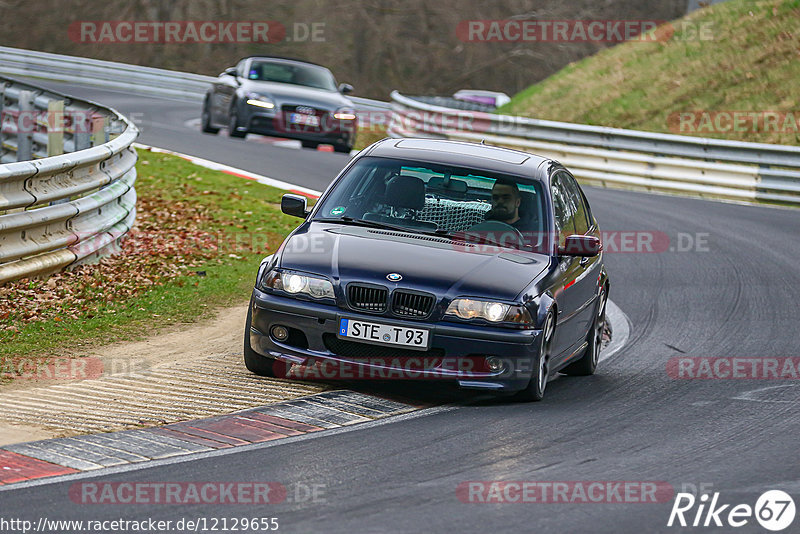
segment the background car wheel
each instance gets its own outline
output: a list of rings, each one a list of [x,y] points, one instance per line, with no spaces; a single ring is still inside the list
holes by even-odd
[[[210,121],[210,113],[208,100],[205,100],[203,106],[201,116],[201,131],[205,133],[216,134],[219,132],[219,128],[212,127]]]
[[[251,349],[249,334],[251,326],[252,314],[252,300],[248,310],[244,334],[244,362],[247,369],[251,372],[257,375],[267,377],[275,377],[274,364],[276,360],[262,356]]]
[[[335,152],[348,153],[350,153],[352,149],[352,146],[348,145],[340,144],[335,144],[334,147]]]
[[[598,299],[597,309],[596,309],[593,323],[587,335],[587,340],[588,346],[583,356],[578,360],[564,368],[561,372],[568,375],[575,376],[586,376],[594,374],[596,370],[602,343],[602,338],[605,325],[605,314],[606,310],[607,296],[604,288],[603,288]]]
[[[239,130],[238,114],[235,103],[231,108],[229,115],[228,135],[232,138],[243,138],[247,135],[247,131]]]
[[[319,143],[311,141],[301,141],[302,146],[303,148],[307,148],[316,149]]]
[[[551,346],[552,341],[555,328],[555,321],[552,313],[548,313],[544,325],[538,359],[537,357],[534,372],[528,385],[525,389],[514,395],[513,399],[521,402],[542,401],[549,376],[548,370]]]

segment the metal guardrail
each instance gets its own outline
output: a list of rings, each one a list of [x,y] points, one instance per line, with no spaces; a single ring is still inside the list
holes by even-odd
[[[138,94],[172,98],[195,102],[201,102],[209,86],[216,78],[210,76],[79,57],[62,55],[0,46],[0,74],[31,77],[71,83],[86,84]],[[391,110],[391,103],[358,97],[349,97],[359,109],[370,110]]]
[[[535,153],[561,161],[582,181],[597,185],[748,201],[764,201],[800,205],[800,147],[722,140],[584,125],[453,109],[427,103],[425,97],[407,97],[395,91],[391,95],[393,112],[388,132],[391,137],[421,137],[481,141]]]
[[[135,166],[137,156],[131,146],[139,132],[132,123],[112,109],[0,76],[0,232],[0,284],[14,279],[51,273],[76,263],[90,261],[118,250],[118,241],[133,225],[136,213]]]

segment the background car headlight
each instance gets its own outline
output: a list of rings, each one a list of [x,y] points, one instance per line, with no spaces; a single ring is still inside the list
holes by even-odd
[[[493,322],[511,322],[521,324],[529,324],[532,322],[530,314],[525,306],[513,305],[497,302],[465,298],[459,298],[452,301],[446,311],[446,315],[453,315],[463,319],[481,318]]]
[[[349,108],[340,108],[334,113],[333,117],[338,120],[355,120],[357,117],[354,109]]]
[[[292,294],[304,294],[318,299],[325,298],[334,298],[334,294],[333,287],[330,281],[324,278],[289,272],[271,271],[265,277],[262,287],[286,292]]]
[[[263,95],[255,93],[248,93],[246,103],[250,105],[271,109],[275,107],[275,103],[269,98]]]

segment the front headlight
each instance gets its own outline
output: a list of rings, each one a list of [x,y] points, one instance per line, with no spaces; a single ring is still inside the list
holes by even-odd
[[[264,108],[271,109],[275,107],[275,103],[269,98],[263,95],[256,93],[248,93],[246,103],[255,106]]]
[[[324,278],[289,272],[277,271],[271,271],[265,276],[262,287],[286,292],[290,294],[301,294],[309,296],[316,299],[328,298],[332,299],[335,297],[333,287],[330,281]]]
[[[340,108],[334,113],[333,117],[338,120],[355,120],[357,117],[354,109],[349,108]]]
[[[532,324],[531,316],[526,307],[518,305],[511,305],[503,303],[466,298],[457,298],[452,301],[445,312],[446,315],[452,315],[464,319],[480,318],[492,322],[509,322],[519,324]]]

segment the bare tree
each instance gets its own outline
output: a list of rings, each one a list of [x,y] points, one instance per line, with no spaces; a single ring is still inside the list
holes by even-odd
[[[111,0],[101,3],[91,0],[40,0],[36,2],[0,0],[0,33],[3,45],[216,75],[245,55],[258,54],[297,57],[328,65],[339,79],[356,85],[358,94],[384,99],[393,88],[411,94],[448,94],[465,87],[515,92],[612,43],[580,42],[465,42],[455,32],[462,20],[638,20],[671,20],[684,14],[686,0],[575,0],[568,3],[558,0],[508,0],[501,2],[465,0]],[[141,21],[276,21],[286,26],[288,39],[278,43],[85,43],[71,40],[68,33],[69,24],[84,21],[110,21],[114,20]],[[323,40],[295,40],[294,28],[312,24],[324,24]]]

